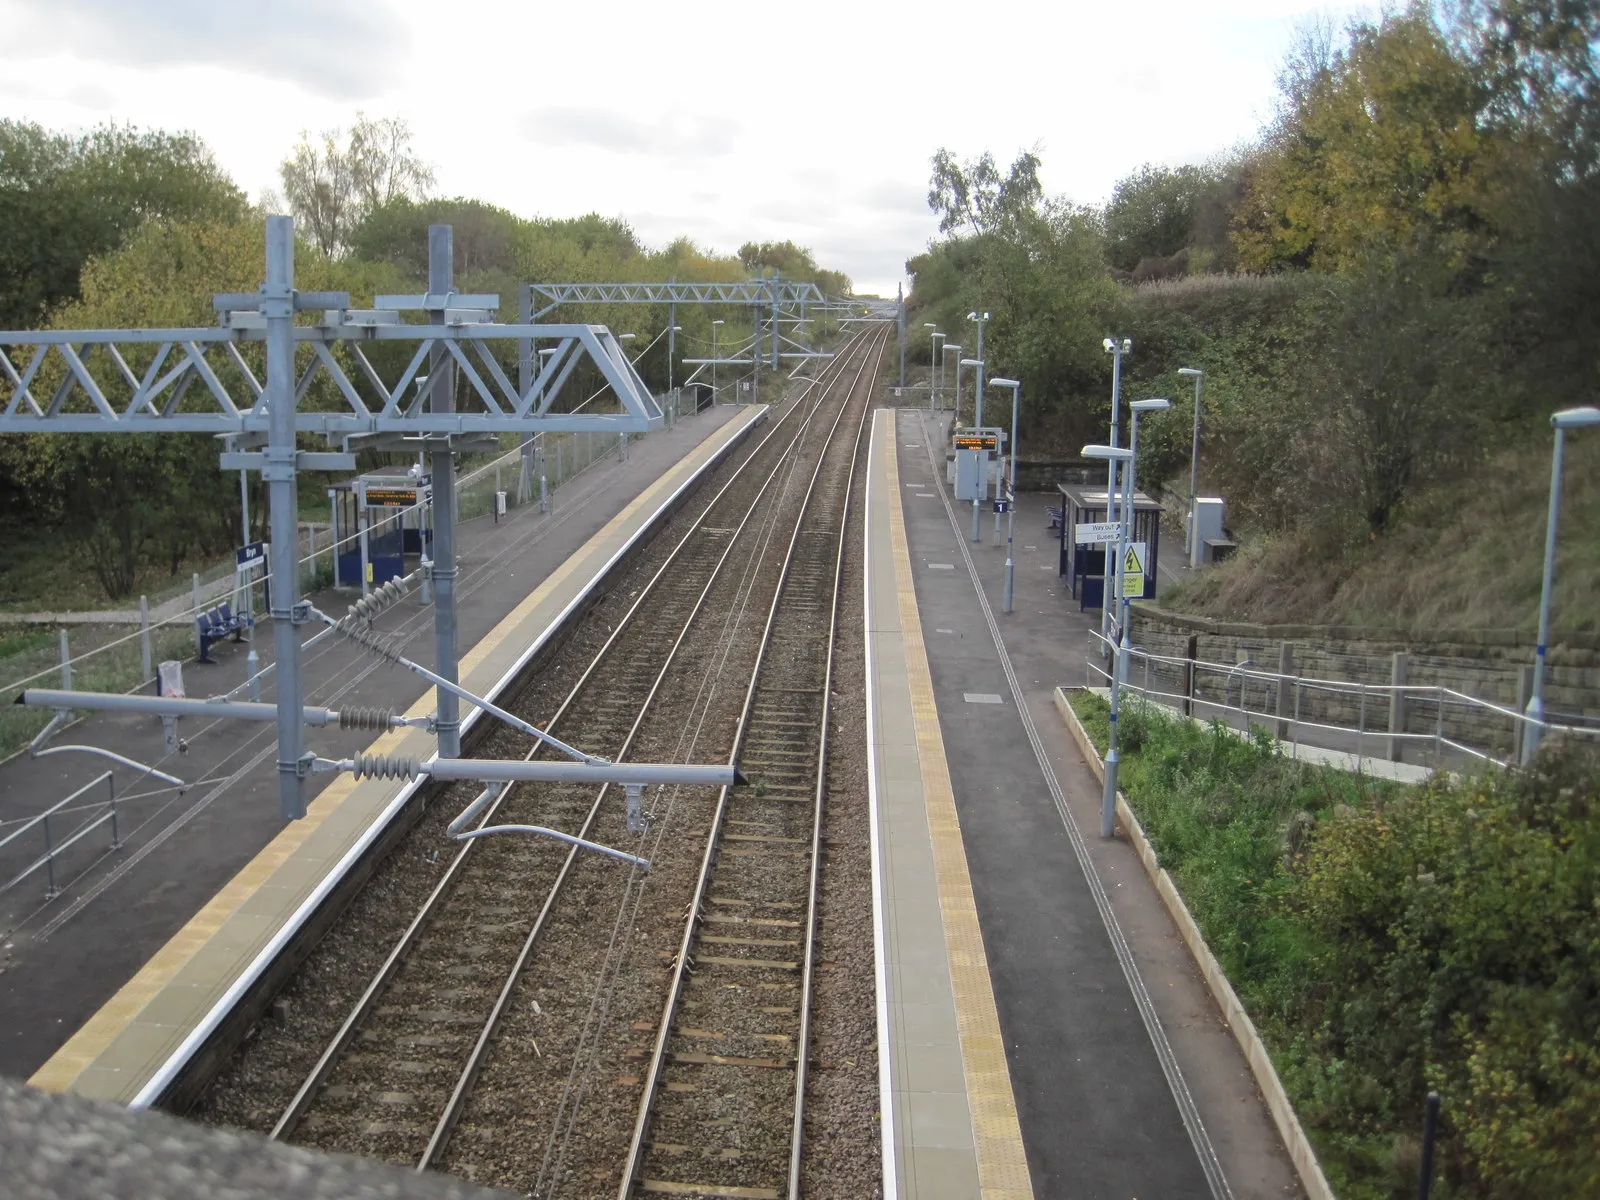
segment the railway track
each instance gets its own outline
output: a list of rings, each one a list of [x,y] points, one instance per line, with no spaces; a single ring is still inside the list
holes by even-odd
[[[464,1118],[469,1152],[503,1139],[505,1126],[472,1115],[480,1080],[493,1085],[497,1070],[526,1056],[501,1052],[502,1030],[526,1012],[516,999],[529,970],[548,978],[556,967],[548,943],[571,941],[595,913],[583,903],[619,883],[637,910],[646,884],[613,864],[598,865],[552,843],[500,838],[464,843],[276,1122],[273,1136],[430,1167],[463,1165],[445,1160]],[[664,749],[694,750],[684,730],[704,730],[714,714],[715,681],[738,658],[739,622],[766,593],[771,544],[793,501],[795,478],[809,470],[808,504],[829,439],[847,407],[836,386],[850,375],[848,397],[882,350],[882,337],[864,334],[850,343],[810,391],[792,404],[655,573],[547,724],[555,733],[612,758],[659,757]],[[586,837],[622,842],[629,837],[625,806],[611,789],[509,789],[482,822],[532,820]],[[657,797],[655,803],[696,809],[693,799]],[[547,1137],[540,1163],[548,1176],[554,1139]],[[647,839],[683,826],[659,819]],[[579,1112],[562,1098],[551,1119]],[[484,1174],[483,1166],[467,1163],[463,1174]],[[535,1063],[547,1054],[530,1038]],[[543,894],[543,903],[531,912],[528,897]]]
[[[618,1195],[663,1194],[795,1200],[800,1195],[824,810],[830,705],[842,559],[855,469],[870,404],[842,409],[836,427],[849,451],[820,456],[792,532],[737,728],[733,757],[751,783],[721,790],[645,1075],[643,1092]]]

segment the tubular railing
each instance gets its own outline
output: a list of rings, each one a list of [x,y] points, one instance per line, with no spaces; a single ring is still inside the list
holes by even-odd
[[[45,853],[0,887],[0,894],[5,893],[42,868],[47,872],[46,899],[52,899],[59,894],[55,873],[55,861],[64,852],[92,831],[109,821],[111,826],[111,850],[120,849],[121,845],[116,802],[116,787],[112,772],[107,771],[41,813],[23,822],[19,827],[0,839],[0,851],[37,828],[42,828]],[[106,786],[109,795],[103,805],[108,810],[83,823],[58,844],[53,840],[50,820],[67,812],[75,813],[82,810],[69,808],[75,801],[102,785]],[[100,803],[88,807],[99,808]]]
[[[1435,767],[1452,764],[1448,753],[1504,767],[1513,763],[1531,726],[1545,734],[1561,734],[1600,739],[1600,729],[1550,720],[1536,720],[1519,711],[1442,685],[1383,684],[1292,675],[1257,668],[1249,661],[1231,664],[1153,653],[1135,646],[1124,651],[1112,644],[1113,669],[1121,669],[1121,688],[1194,717],[1209,714],[1226,722],[1235,717],[1246,729],[1265,723],[1282,740],[1344,751],[1350,747],[1328,743],[1353,741],[1357,757],[1385,757],[1400,762],[1405,745],[1420,747]],[[1111,674],[1092,657],[1087,662],[1088,673],[1109,685]],[[1378,754],[1367,754],[1374,738]],[[1110,645],[1097,631],[1091,636]]]

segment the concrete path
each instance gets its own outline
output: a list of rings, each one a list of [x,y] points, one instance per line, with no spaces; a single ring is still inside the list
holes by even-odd
[[[966,541],[967,517],[954,529],[925,450],[940,435],[917,414],[901,413],[899,447],[903,498],[919,607],[971,873],[1035,1189],[1039,1196],[1298,1196],[1300,1186],[1241,1053],[1223,1023],[1176,929],[1129,845],[1097,838],[1100,787],[1053,710],[1053,687],[1082,683],[1093,614],[1079,614],[1055,572],[1057,544],[1048,536],[1045,495],[1023,495],[1016,523],[1014,614],[1001,613],[1005,545],[993,545],[993,517],[983,519],[983,545]]]

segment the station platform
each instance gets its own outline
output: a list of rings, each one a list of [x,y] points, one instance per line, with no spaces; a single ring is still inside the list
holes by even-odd
[[[243,990],[268,967],[278,948],[314,913],[321,898],[408,804],[416,783],[335,775],[311,803],[305,819],[275,826],[271,837],[253,847],[209,901],[188,908],[137,971],[110,982],[75,1033],[49,1055],[28,1081],[36,1087],[122,1103],[149,1103],[171,1078],[174,1056],[202,1045],[214,1028],[219,1000]],[[491,698],[511,683],[607,576],[691,488],[765,418],[764,406],[714,409],[660,437],[640,442],[607,481],[596,480],[580,505],[574,495],[557,496],[558,510],[574,514],[567,536],[522,549],[496,590],[501,607],[462,605],[463,646],[471,629],[481,630],[459,657],[463,686]],[[380,698],[418,717],[432,711],[434,692],[409,672],[384,671],[391,694]],[[426,731],[406,728],[370,739],[370,752],[427,757],[433,744]],[[139,905],[129,896],[122,904],[106,903],[94,923],[102,937],[114,937],[119,913]],[[148,866],[178,880],[195,864],[170,855]],[[32,1023],[72,1008],[58,995],[31,1012]],[[463,733],[484,715],[463,703]],[[57,959],[63,950],[54,937],[39,962]],[[431,612],[418,636],[431,642]],[[277,815],[270,797],[252,800]],[[238,853],[238,838],[225,849]]]
[[[943,472],[944,415],[901,408],[876,413],[869,457],[865,572],[876,914],[879,929],[880,1065],[887,1197],[1285,1197],[1305,1194],[1253,1078],[1165,907],[1128,842],[1097,837],[1101,787],[1053,707],[1054,687],[1082,683],[1092,624],[1065,597],[1043,496],[1021,496],[1016,519],[1014,613],[1001,612],[1005,547],[994,543],[992,514],[982,515],[982,543],[969,542],[970,508],[952,502]]]

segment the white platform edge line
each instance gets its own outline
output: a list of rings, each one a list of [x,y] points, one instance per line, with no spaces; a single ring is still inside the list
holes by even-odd
[[[153,1104],[284,948],[377,837],[384,832],[398,812],[422,784],[422,779],[408,781],[308,896],[193,1029],[129,1103],[129,1108],[146,1108]],[[514,666],[496,682],[489,698],[498,695],[603,577],[655,522],[663,512],[765,414],[768,406],[758,406],[719,452],[693,471],[594,575],[518,658]],[[467,732],[484,711],[475,707],[462,721],[462,733]]]
[[[874,670],[874,633],[872,617],[872,524],[874,492],[874,463],[877,455],[880,418],[884,409],[875,414],[869,443],[868,466],[863,509],[863,609],[866,698],[866,731],[868,766],[869,838],[871,865],[874,942],[874,970],[880,1099],[883,1200],[898,1200],[894,1105],[887,989],[886,943],[876,739],[876,711],[878,702]]]

